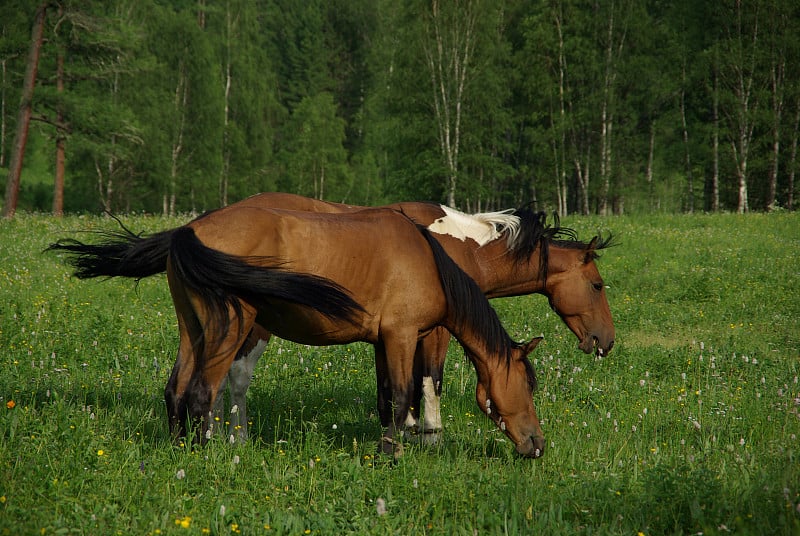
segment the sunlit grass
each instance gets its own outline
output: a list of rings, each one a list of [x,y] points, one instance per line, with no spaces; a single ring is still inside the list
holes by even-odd
[[[581,354],[574,337],[538,295],[492,302],[515,339],[546,336],[532,356],[541,386],[534,398],[549,445],[544,457],[535,461],[516,458],[512,446],[478,410],[474,401],[475,375],[460,349],[452,345],[446,371],[442,413],[447,431],[437,447],[410,445],[397,465],[375,455],[380,430],[375,411],[375,382],[372,350],[365,344],[318,349],[274,340],[258,366],[248,399],[252,442],[234,446],[217,437],[201,450],[170,442],[162,393],[177,347],[176,323],[164,276],[140,281],[76,281],[58,256],[40,253],[50,241],[84,229],[113,228],[115,222],[104,218],[52,218],[22,215],[0,227],[0,534],[102,533],[107,534],[439,534],[550,533],[651,534],[736,532],[786,534],[800,532],[800,305],[796,264],[800,256],[800,218],[784,215],[655,216],[642,219],[564,219],[585,238],[607,228],[619,236],[620,245],[605,252],[600,262],[617,328],[615,351],[602,359]],[[139,217],[125,220],[134,231],[163,229],[179,222]]]

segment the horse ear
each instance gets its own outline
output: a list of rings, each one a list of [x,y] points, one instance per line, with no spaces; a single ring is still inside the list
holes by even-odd
[[[599,236],[594,236],[589,243],[586,248],[584,259],[584,264],[588,264],[597,258],[596,250],[600,240]]]
[[[527,343],[523,345],[523,350],[526,357],[530,354],[543,339],[543,337],[536,337]]]

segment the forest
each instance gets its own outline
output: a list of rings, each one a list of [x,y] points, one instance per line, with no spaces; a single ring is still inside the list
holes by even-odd
[[[793,210],[798,207],[796,175],[800,110],[800,4],[794,0],[379,0],[71,0],[55,1],[5,0],[0,7],[0,180],[4,184],[3,215],[11,218],[17,210],[62,213],[137,212],[170,215],[199,212],[231,203],[258,192],[277,190],[353,204],[373,205],[402,200],[431,200],[469,211],[504,209],[525,204],[560,215]]]

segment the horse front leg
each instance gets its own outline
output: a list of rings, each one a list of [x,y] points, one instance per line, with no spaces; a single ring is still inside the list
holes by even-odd
[[[441,397],[444,366],[450,338],[449,332],[444,327],[436,327],[421,343],[423,354],[423,374],[421,391],[421,396],[424,402],[424,407],[422,433],[422,442],[428,444],[435,444],[440,440],[443,427],[441,416]]]
[[[382,344],[376,345],[376,373],[379,389],[379,408],[382,424],[385,428],[380,444],[381,453],[393,455],[396,460],[403,455],[403,438],[404,422],[411,406],[413,391],[413,369],[414,351],[416,344],[416,333],[404,335],[384,335]]]

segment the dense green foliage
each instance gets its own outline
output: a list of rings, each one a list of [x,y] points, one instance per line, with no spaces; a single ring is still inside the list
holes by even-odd
[[[213,208],[261,191],[281,190],[363,205],[402,200],[435,200],[473,211],[534,201],[538,208],[566,213],[630,213],[795,208],[800,84],[800,4],[791,0],[717,1],[527,0],[362,0],[90,1],[65,0],[48,4],[45,37],[33,107],[34,125],[25,159],[20,209],[49,210],[53,195],[54,139],[66,135],[66,210],[71,211],[142,211],[169,214]],[[7,170],[36,2],[11,0],[0,5],[0,180]],[[63,91],[57,91],[57,58],[64,59]]]
[[[0,534],[537,534],[715,534],[719,533],[796,534],[800,531],[800,303],[797,299],[800,223],[796,214],[667,216],[566,219],[584,239],[607,227],[619,235],[620,245],[605,251],[600,263],[617,329],[617,343],[612,353],[601,360],[578,352],[576,340],[539,295],[493,301],[513,338],[546,337],[532,355],[541,385],[534,398],[549,445],[543,459],[517,459],[512,446],[475,407],[475,375],[459,347],[452,345],[446,369],[443,402],[446,433],[440,447],[409,447],[397,465],[374,455],[380,431],[375,412],[375,379],[371,349],[363,344],[318,349],[274,340],[257,368],[249,396],[253,441],[236,447],[217,439],[197,450],[170,443],[162,394],[177,348],[177,326],[164,277],[130,281],[79,281],[71,278],[63,260],[40,251],[55,238],[117,225],[110,219],[68,216],[62,220],[23,214],[0,226]],[[180,221],[134,216],[125,220],[132,230],[156,231]]]

